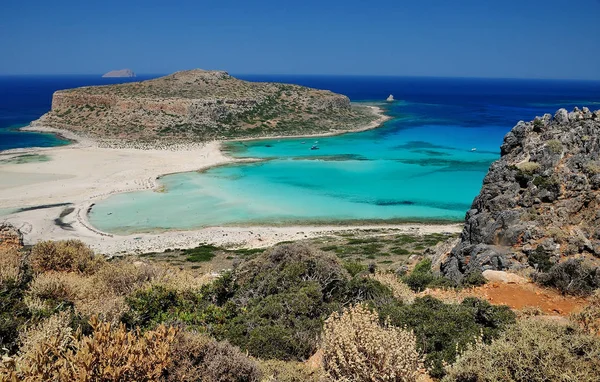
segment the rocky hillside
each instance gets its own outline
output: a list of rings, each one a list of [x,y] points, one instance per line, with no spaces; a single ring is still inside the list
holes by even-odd
[[[370,108],[352,106],[347,96],[300,86],[275,83],[258,83],[239,80],[222,71],[191,70],[179,72],[163,77],[146,81],[104,86],[96,86],[57,91],[53,96],[52,110],[32,125],[69,130],[96,138],[114,138],[139,141],[162,140],[174,140],[199,141],[208,139],[330,132],[361,127],[376,119]]]
[[[560,108],[554,116],[547,114],[530,122],[520,122],[505,136],[501,151],[501,158],[491,165],[480,193],[475,199],[465,218],[465,224],[460,241],[442,265],[441,270],[447,276],[457,281],[473,270],[488,269],[517,269],[526,267],[545,268],[567,257],[583,257],[594,259],[600,256],[600,111],[580,110],[576,108],[572,113]]]

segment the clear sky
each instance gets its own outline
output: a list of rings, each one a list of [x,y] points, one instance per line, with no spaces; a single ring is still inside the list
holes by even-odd
[[[115,69],[130,68],[138,73],[166,73],[190,68],[223,69],[231,73],[278,74],[332,74],[590,79],[600,80],[600,0],[330,0],[190,0],[101,1],[71,0],[1,0],[0,6],[0,74],[96,74]]]

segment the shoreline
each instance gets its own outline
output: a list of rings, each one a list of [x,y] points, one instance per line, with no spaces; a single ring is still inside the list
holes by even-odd
[[[276,226],[270,225],[245,225],[216,227],[123,235],[116,235],[96,229],[88,220],[88,213],[96,202],[118,193],[158,189],[158,179],[166,175],[194,171],[205,171],[216,166],[258,161],[262,158],[235,158],[228,156],[221,150],[223,141],[168,145],[162,145],[160,149],[145,144],[139,148],[111,148],[93,139],[63,130],[33,124],[21,130],[59,134],[73,143],[57,147],[13,149],[0,152],[0,156],[17,156],[22,154],[43,153],[51,157],[50,161],[19,164],[0,164],[0,209],[20,208],[63,203],[69,203],[73,210],[59,219],[60,225],[55,222],[65,211],[65,207],[54,207],[21,211],[0,217],[0,221],[5,221],[14,225],[23,232],[25,242],[30,245],[43,240],[80,239],[97,251],[110,256],[130,252],[160,252],[170,248],[192,248],[204,242],[222,246],[264,247],[278,242],[318,236],[333,232],[367,229],[388,229],[420,233],[448,231],[453,233],[460,232],[462,226],[456,223],[440,224],[422,222],[391,224],[385,222],[356,224],[295,224]],[[348,130],[312,135],[253,138],[245,140],[263,140],[337,135],[374,129],[390,119],[379,106],[368,106],[379,117],[360,129]]]

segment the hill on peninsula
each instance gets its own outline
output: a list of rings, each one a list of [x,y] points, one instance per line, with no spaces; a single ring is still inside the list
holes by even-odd
[[[76,133],[98,139],[113,139],[143,141],[201,141],[209,139],[217,139],[324,133],[357,129],[375,120],[376,116],[369,107],[351,105],[349,98],[329,91],[288,84],[250,82],[237,79],[222,71],[208,71],[198,69],[178,72],[167,76],[145,81],[103,86],[93,86],[58,91],[53,94],[52,110],[31,125],[69,130]]]

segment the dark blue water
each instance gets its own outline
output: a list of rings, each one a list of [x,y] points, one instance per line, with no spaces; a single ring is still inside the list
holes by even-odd
[[[518,120],[527,120],[547,112],[553,113],[559,107],[587,106],[593,109],[600,109],[600,82],[536,80],[477,79],[341,76],[243,75],[238,74],[238,78],[254,81],[271,81],[292,83],[329,90],[347,95],[354,101],[382,101],[391,93],[398,100],[407,101],[406,105],[399,110],[390,110],[394,114],[408,116],[398,128],[408,128],[430,122],[476,128],[483,126],[498,126],[498,135],[504,135]],[[16,128],[27,125],[50,109],[53,92],[57,90],[90,85],[104,85],[153,78],[158,75],[141,76],[135,79],[123,78],[102,78],[98,75],[80,76],[0,76],[0,150],[22,147],[41,146],[54,146],[67,143],[51,135],[16,132]]]
[[[57,90],[93,85],[103,85],[128,82],[157,76],[146,76],[133,79],[127,78],[103,78],[99,75],[88,76],[0,76],[0,150],[28,147],[51,147],[68,143],[50,134],[28,133],[16,131],[18,127],[25,126],[45,113],[50,110],[53,93]]]

